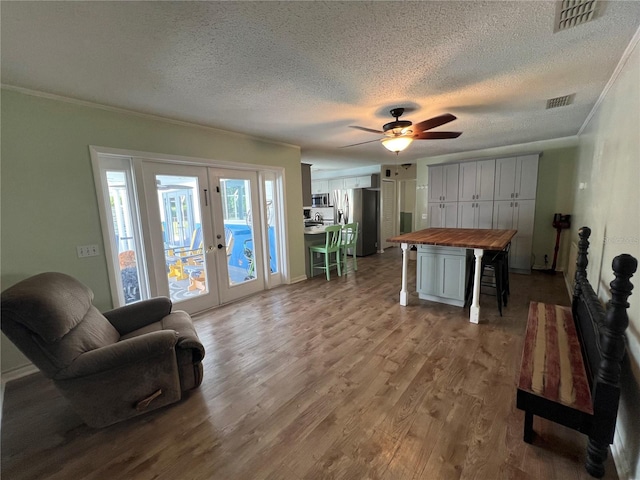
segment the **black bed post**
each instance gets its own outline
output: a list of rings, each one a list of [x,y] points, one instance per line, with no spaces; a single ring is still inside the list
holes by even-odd
[[[620,391],[619,386],[621,363],[625,350],[624,334],[629,322],[627,311],[628,305],[627,300],[631,293],[633,286],[630,279],[636,271],[638,262],[635,258],[627,254],[623,254],[614,258],[612,265],[615,278],[610,284],[612,297],[607,305],[606,316],[601,329],[601,360],[595,380],[592,394],[594,403],[594,424],[589,436],[587,451],[586,469],[593,476],[599,478],[604,475],[603,463],[606,459],[608,446],[613,440]]]
[[[584,226],[578,230],[579,239],[578,244],[578,253],[576,263],[575,279],[573,296],[574,300],[578,298],[581,289],[580,280],[587,278],[586,268],[588,264],[588,258],[589,238],[591,234],[591,228]]]

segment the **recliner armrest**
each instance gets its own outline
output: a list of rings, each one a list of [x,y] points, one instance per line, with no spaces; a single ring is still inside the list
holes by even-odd
[[[158,322],[171,313],[172,303],[170,299],[166,297],[156,297],[151,299],[145,300],[121,307],[102,313],[122,336],[152,323]]]
[[[54,379],[59,380],[91,375],[133,363],[139,363],[169,353],[173,355],[178,338],[178,333],[173,330],[162,330],[126,339],[110,345],[86,352],[75,359],[72,364],[57,374]]]

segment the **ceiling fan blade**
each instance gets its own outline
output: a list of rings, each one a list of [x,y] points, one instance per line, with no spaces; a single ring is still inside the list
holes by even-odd
[[[460,136],[463,132],[448,132],[444,131],[442,132],[424,132],[413,135],[413,138],[418,140],[427,139],[447,139],[456,138]]]
[[[364,144],[375,142],[379,142],[381,140],[379,139],[375,139],[377,140],[372,140],[358,143],[339,147],[337,148],[344,148],[361,145]]]
[[[350,128],[358,129],[364,131],[372,133],[380,134],[384,134],[384,132],[382,131],[364,127],[358,126],[350,126]]]
[[[412,127],[414,132],[423,132],[445,124],[450,122],[456,119],[454,115],[448,113],[417,123]]]

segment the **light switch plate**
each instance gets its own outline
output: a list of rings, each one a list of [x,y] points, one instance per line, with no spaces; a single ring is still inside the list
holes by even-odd
[[[77,251],[78,258],[82,258],[94,256],[98,256],[99,252],[98,245],[94,244],[90,245],[86,245],[78,246],[76,247]]]

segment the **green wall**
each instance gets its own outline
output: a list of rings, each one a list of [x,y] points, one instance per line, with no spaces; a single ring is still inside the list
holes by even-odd
[[[290,279],[295,280],[304,277],[303,225],[300,221],[302,205],[300,151],[298,147],[273,143],[238,134],[200,127],[179,124],[148,117],[40,97],[3,89],[1,93],[1,256],[1,288],[5,289],[20,280],[37,273],[47,271],[61,271],[76,277],[94,291],[96,305],[101,311],[112,307],[105,258],[101,256],[78,259],[76,245],[97,244],[104,251],[89,149],[89,145],[251,164],[281,167],[285,168],[285,188],[289,242]],[[4,337],[2,347],[2,372],[27,363]]]
[[[535,267],[544,267],[544,254],[548,255],[548,267],[550,269],[553,259],[556,237],[556,230],[552,227],[553,213],[572,214],[574,209],[573,204],[573,194],[575,186],[575,176],[577,156],[577,147],[572,147],[545,150],[539,161],[534,230],[532,251],[535,256]],[[561,239],[556,270],[566,270],[571,236],[570,230],[566,230],[561,233]]]

